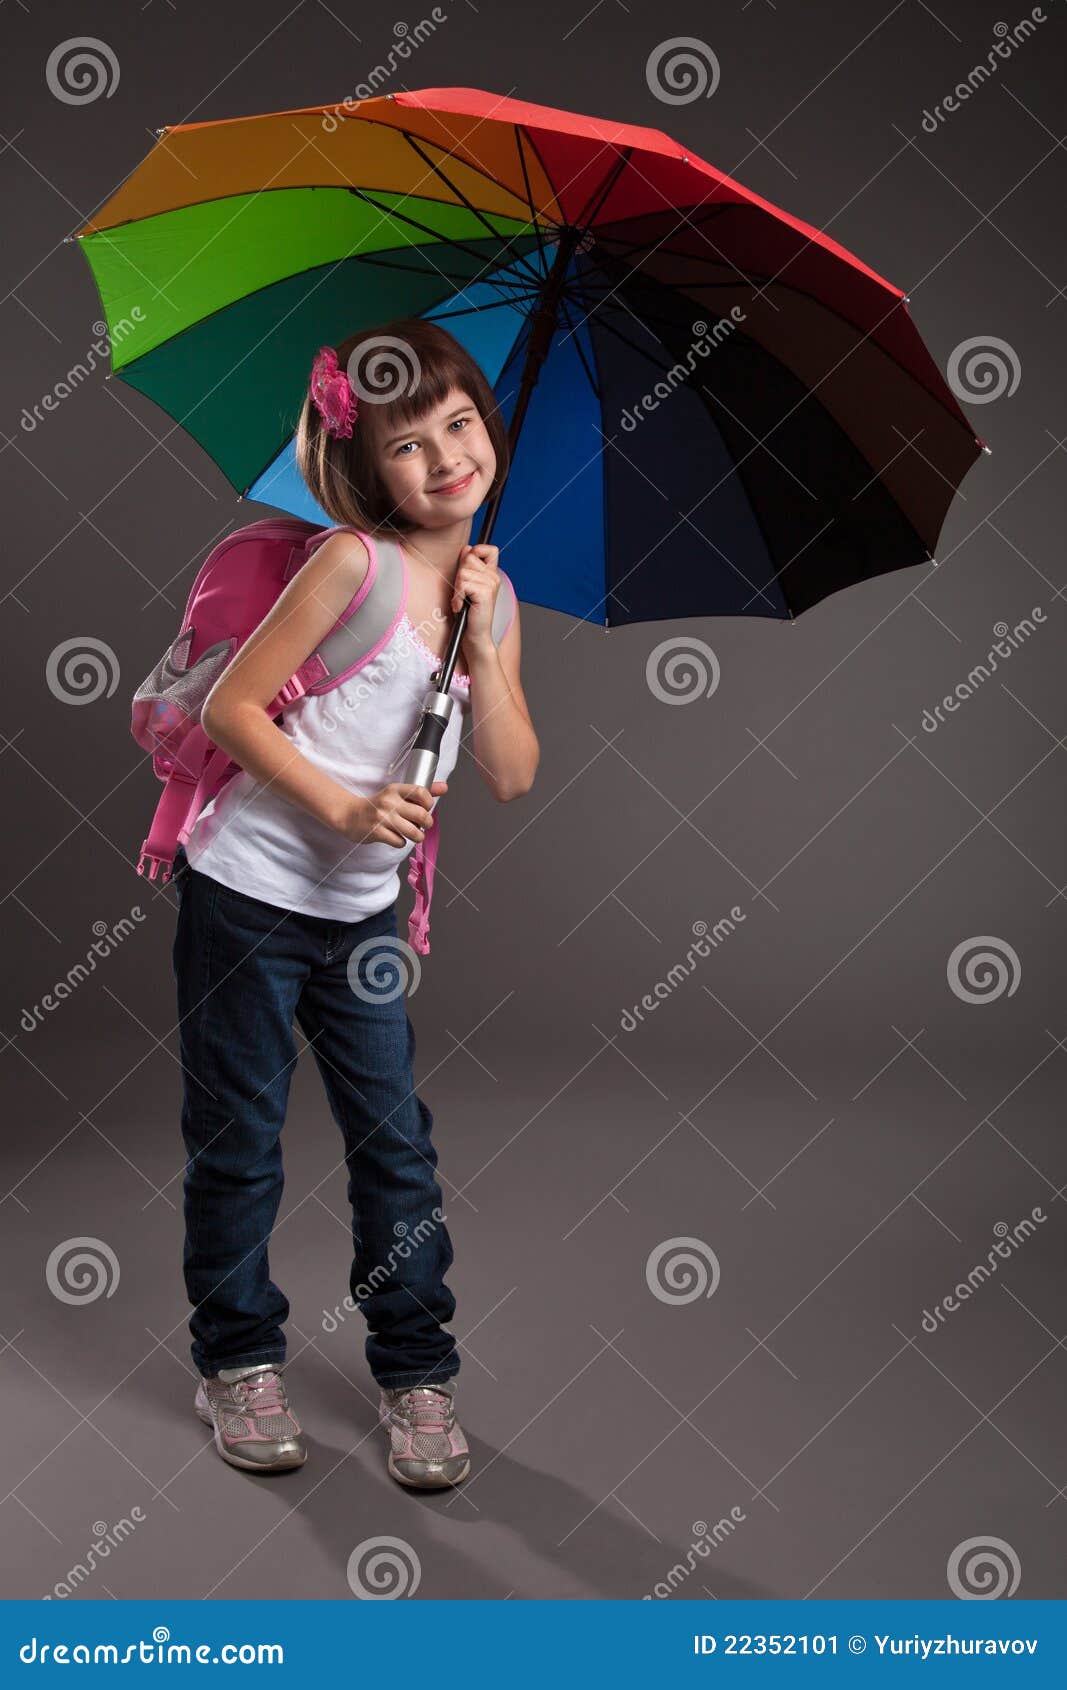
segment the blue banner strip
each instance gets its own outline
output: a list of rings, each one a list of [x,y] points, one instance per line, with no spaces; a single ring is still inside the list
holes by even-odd
[[[92,1675],[150,1672],[160,1684],[168,1668],[212,1676],[223,1684],[227,1667],[241,1674],[257,1668],[257,1682],[306,1685],[314,1668],[340,1667],[346,1684],[382,1686],[443,1678],[464,1688],[557,1690],[561,1686],[677,1684],[768,1685],[902,1683],[969,1684],[1064,1685],[1067,1659],[1067,1603],[1021,1600],[723,1602],[691,1601],[425,1601],[405,1596],[344,1601],[11,1601],[0,1604],[5,1686],[60,1674],[76,1683],[79,1669]]]

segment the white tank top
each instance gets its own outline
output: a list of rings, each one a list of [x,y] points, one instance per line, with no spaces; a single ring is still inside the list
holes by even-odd
[[[398,847],[378,841],[355,844],[242,769],[207,803],[194,824],[185,847],[189,864],[231,888],[284,909],[347,922],[359,921],[388,907],[400,894],[400,867],[415,848],[415,840]],[[307,694],[287,707],[278,725],[300,753],[352,792],[365,797],[391,782],[404,780],[405,749],[417,730],[423,698],[441,659],[420,637],[403,608],[391,636],[357,671],[322,695]],[[470,679],[456,670],[450,687],[456,703],[440,745],[437,779],[447,779],[456,765],[463,725],[470,711]],[[408,602],[406,561],[404,606]]]

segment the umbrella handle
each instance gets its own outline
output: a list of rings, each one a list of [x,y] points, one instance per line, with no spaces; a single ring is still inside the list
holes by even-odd
[[[407,761],[404,777],[405,782],[430,788],[436,776],[440,755],[440,747],[455,706],[455,699],[450,693],[442,692],[435,687],[425,694],[422,705],[422,714],[417,733]],[[430,809],[435,809],[439,794],[432,798]]]

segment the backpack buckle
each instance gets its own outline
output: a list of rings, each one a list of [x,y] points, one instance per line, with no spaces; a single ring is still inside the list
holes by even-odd
[[[278,707],[286,705],[305,695],[307,689],[300,677],[299,673],[295,673],[280,689],[273,704],[270,708],[271,712]]]

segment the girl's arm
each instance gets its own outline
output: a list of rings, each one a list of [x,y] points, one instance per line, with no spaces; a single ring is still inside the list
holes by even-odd
[[[520,681],[521,641],[519,608],[516,602],[514,618],[498,648],[493,642],[470,641],[466,632],[462,643],[471,683],[473,753],[483,778],[499,802],[508,802],[531,789],[541,753]]]
[[[352,817],[354,806],[367,803],[305,758],[265,711],[277,692],[334,626],[365,579],[370,564],[367,549],[357,537],[349,533],[330,536],[304,564],[213,686],[204,704],[201,719],[207,735],[253,777],[328,826],[344,831]]]

